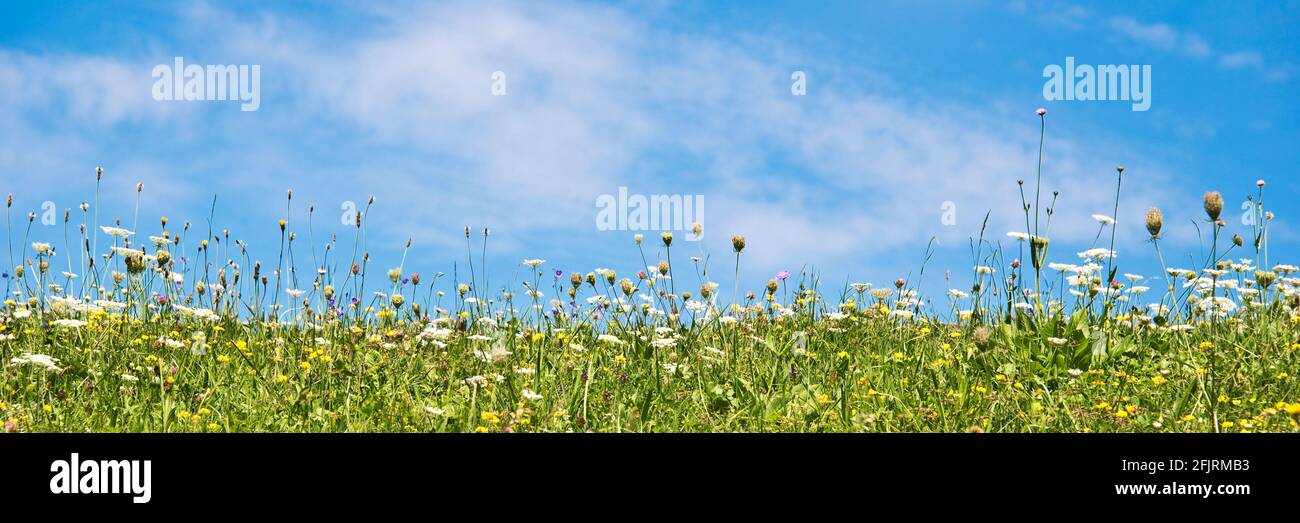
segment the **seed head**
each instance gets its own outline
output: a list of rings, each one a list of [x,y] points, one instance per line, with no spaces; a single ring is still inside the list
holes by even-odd
[[[1208,216],[1211,221],[1217,221],[1223,209],[1224,204],[1222,196],[1218,191],[1211,191],[1204,194],[1204,208]]]
[[[141,272],[145,269],[145,262],[142,254],[135,254],[126,257],[125,260],[126,267],[131,274],[137,274]]]
[[[673,236],[671,232],[662,232],[661,235],[661,239],[665,247],[670,247],[673,239]]]
[[[1147,229],[1153,239],[1158,237],[1163,225],[1163,216],[1160,210],[1153,207],[1146,210],[1145,223]]]
[[[743,251],[746,245],[746,240],[744,236],[740,235],[733,235],[732,239],[733,249],[737,254]]]

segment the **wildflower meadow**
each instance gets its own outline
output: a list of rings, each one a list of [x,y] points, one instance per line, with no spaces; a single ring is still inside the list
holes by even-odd
[[[671,233],[629,235],[618,248],[636,250],[645,263],[631,267],[555,267],[542,258],[519,260],[520,285],[488,285],[482,262],[492,231],[466,227],[466,270],[454,277],[400,264],[380,265],[361,247],[369,209],[356,215],[354,238],[305,242],[313,224],[288,221],[294,193],[286,193],[286,216],[264,219],[280,233],[279,251],[255,252],[222,229],[135,215],[128,221],[101,214],[98,197],[102,184],[128,183],[99,168],[94,171],[95,199],[65,212],[58,237],[38,237],[34,217],[6,204],[8,264],[0,323],[0,419],[6,432],[339,432],[729,432],[912,431],[981,432],[1294,432],[1300,415],[1300,393],[1294,373],[1300,362],[1300,269],[1268,259],[1270,213],[1261,179],[1251,200],[1256,219],[1249,230],[1228,232],[1220,192],[1206,191],[1198,231],[1211,249],[1197,266],[1164,266],[1160,240],[1167,227],[1158,208],[1139,216],[1093,216],[1100,229],[1094,247],[1076,253],[1053,249],[1050,227],[1059,194],[1043,191],[1041,159],[1035,179],[1007,183],[1022,199],[1025,229],[973,239],[972,265],[944,296],[925,296],[905,277],[829,287],[816,272],[780,273],[768,281],[738,281],[748,241],[732,236],[731,252],[704,260],[680,249]],[[1143,220],[1163,278],[1148,278],[1121,270],[1115,250],[1116,220]],[[1116,212],[1126,173],[1120,166],[1112,175]],[[1046,133],[1046,110],[1036,112]]]

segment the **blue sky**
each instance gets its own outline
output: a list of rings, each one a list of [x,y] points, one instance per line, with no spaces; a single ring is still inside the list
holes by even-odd
[[[990,211],[989,237],[1015,250],[1005,232],[1024,229],[1015,180],[1034,177],[1040,106],[1049,109],[1044,188],[1063,192],[1053,224],[1053,261],[1075,262],[1097,234],[1091,214],[1111,214],[1115,164],[1127,166],[1119,217],[1119,259],[1122,272],[1158,273],[1140,221],[1144,208],[1157,205],[1165,212],[1169,265],[1190,266],[1203,191],[1220,189],[1228,201],[1229,232],[1245,232],[1238,208],[1259,178],[1267,180],[1266,201],[1273,210],[1271,261],[1296,263],[1294,218],[1300,136],[1295,86],[1300,78],[1300,3],[956,2],[651,2],[223,3],[48,2],[9,7],[0,27],[0,192],[14,193],[16,216],[52,201],[61,211],[93,198],[93,168],[106,168],[101,215],[132,222],[135,183],[144,182],[139,229],[152,234],[158,215],[204,225],[215,194],[215,224],[246,240],[257,258],[273,258],[287,188],[296,192],[290,224],[305,239],[307,203],[317,206],[312,232],[319,244],[332,234],[350,248],[352,230],[340,222],[344,202],[376,197],[366,245],[379,269],[397,265],[406,238],[414,239],[407,270],[448,272],[465,261],[464,226],[493,228],[487,256],[498,281],[511,277],[522,258],[545,258],[550,269],[635,271],[641,262],[628,231],[597,231],[595,199],[624,187],[636,194],[704,195],[704,244],[679,242],[673,257],[709,252],[715,280],[731,286],[731,234],[748,236],[741,286],[756,289],[774,272],[814,265],[831,284],[866,280],[880,285],[915,271],[932,236],[938,245],[926,286],[938,289],[945,269],[964,287],[970,270],[969,241]],[[170,102],[153,100],[151,70],[178,55],[195,64],[259,64],[262,106],[243,113],[233,102]],[[1042,70],[1071,56],[1080,64],[1140,64],[1152,67],[1151,110],[1135,113],[1125,101],[1044,101]],[[32,238],[61,242],[62,228],[36,226]],[[491,96],[494,71],[507,73],[507,96]],[[791,73],[806,73],[807,95],[791,96]],[[956,225],[942,223],[944,201],[956,205]]]

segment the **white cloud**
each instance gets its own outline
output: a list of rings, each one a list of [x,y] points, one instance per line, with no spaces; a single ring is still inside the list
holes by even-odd
[[[1259,53],[1252,51],[1240,51],[1242,52],[1229,53],[1222,55],[1219,60],[1221,66],[1228,69],[1237,69],[1249,67],[1261,67],[1263,64],[1263,59]]]

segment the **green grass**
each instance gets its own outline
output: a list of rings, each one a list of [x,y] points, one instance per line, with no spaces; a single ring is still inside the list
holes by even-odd
[[[318,330],[293,323],[239,322],[230,317],[206,322],[163,311],[147,321],[105,311],[89,312],[87,325],[71,328],[47,324],[61,313],[46,310],[20,319],[6,313],[3,332],[15,337],[0,344],[6,361],[27,352],[55,356],[59,371],[33,363],[4,367],[0,411],[14,429],[36,431],[852,431],[1295,431],[1299,394],[1292,372],[1300,361],[1296,317],[1272,310],[1184,332],[1128,331],[1099,355],[1088,318],[1054,316],[1035,329],[1028,317],[987,326],[898,319],[883,301],[831,319],[819,310],[822,296],[809,292],[786,316],[757,315],[732,323],[703,318],[672,328],[636,310],[606,325],[588,316],[550,318],[539,326],[517,318],[498,323],[451,318],[435,324],[412,318],[409,310],[382,320],[325,322]],[[1218,394],[1210,395],[1210,368],[1218,366]],[[597,331],[607,327],[612,338],[597,339]],[[583,283],[584,294],[602,290]]]

